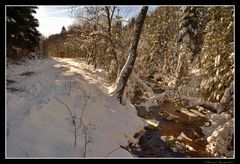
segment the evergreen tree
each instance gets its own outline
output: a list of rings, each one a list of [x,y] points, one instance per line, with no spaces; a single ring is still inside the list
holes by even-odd
[[[179,45],[179,52],[177,69],[176,74],[177,83],[179,86],[182,82],[187,83],[189,80],[190,72],[192,68],[192,63],[200,49],[198,43],[197,35],[199,31],[199,22],[198,15],[196,7],[185,7],[185,6],[181,8],[182,10],[182,17],[180,20],[180,30],[179,35],[177,39],[177,41]]]
[[[40,26],[39,25],[38,20],[34,18],[33,13],[36,13],[35,9],[38,7],[32,7],[28,6],[30,7],[7,7],[7,56],[12,58],[21,57],[25,55],[29,55],[29,52],[35,52],[39,46],[39,43],[41,34],[37,31],[36,27]],[[20,55],[19,51],[25,52]]]
[[[234,75],[234,61],[233,57],[234,53],[233,41],[233,19],[234,19],[233,15],[234,11],[232,7],[213,7],[215,8],[210,8],[207,16],[210,18],[210,21],[206,24],[203,47],[201,53],[201,60],[202,80],[201,84],[200,89],[203,93],[203,97],[204,97],[209,101],[218,102],[223,95],[225,90],[230,84],[234,78],[233,73]]]
[[[63,26],[61,32],[61,34],[65,34],[67,32],[65,26]]]

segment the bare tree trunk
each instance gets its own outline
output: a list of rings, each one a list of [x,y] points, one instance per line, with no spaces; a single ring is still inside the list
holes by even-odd
[[[116,81],[115,92],[114,94],[116,94],[118,100],[122,103],[122,98],[124,91],[126,85],[129,77],[133,69],[134,64],[137,56],[137,48],[141,32],[144,22],[147,13],[148,7],[149,6],[143,6],[139,14],[137,19],[136,24],[135,30],[132,37],[130,49],[130,53],[126,62],[122,70],[121,71],[119,76]]]
[[[108,25],[108,33],[110,37],[111,35],[112,23],[113,15],[115,11],[116,7],[114,6],[113,5],[112,11],[110,11],[111,7],[105,6],[105,11],[107,15]]]

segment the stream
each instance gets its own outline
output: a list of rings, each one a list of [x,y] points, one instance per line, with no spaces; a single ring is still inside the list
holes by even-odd
[[[173,103],[167,101],[158,106],[149,107],[150,112],[147,112],[144,106],[139,106],[139,102],[142,101],[139,95],[137,99],[134,100],[136,108],[140,117],[145,119],[145,120],[149,125],[145,127],[144,131],[135,135],[138,136],[139,140],[138,146],[129,145],[132,155],[139,157],[149,157],[170,158],[174,157],[178,158],[199,157],[212,157],[205,149],[208,143],[202,132],[201,126],[203,126],[208,122],[208,118],[206,117],[206,113],[199,112],[196,108],[187,108],[181,105],[177,105]]]

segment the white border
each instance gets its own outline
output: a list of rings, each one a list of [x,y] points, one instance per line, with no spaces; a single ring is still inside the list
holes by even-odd
[[[234,23],[233,21],[234,27],[233,35],[234,41],[234,110],[234,154],[232,158],[216,157],[191,157],[181,158],[168,157],[170,158],[162,157],[157,157],[159,158],[151,157],[7,157],[7,108],[7,92],[6,88],[7,68],[6,70],[7,60],[6,56],[7,52],[7,44],[6,39],[7,41],[6,34],[7,36],[6,19],[6,11],[7,13],[6,7],[9,6],[49,6],[53,7],[58,5],[9,5],[5,5],[5,159],[141,159],[190,159],[199,159],[204,160],[213,159],[222,160],[220,159],[226,160],[231,159],[235,159],[235,153],[236,149],[235,145],[236,141],[236,132],[235,127],[236,123],[235,118],[236,118],[235,111],[235,84],[235,51],[236,53],[235,46],[235,5],[145,5],[148,6],[156,6],[171,7],[188,6],[192,6],[203,7],[208,6],[215,7],[220,6],[229,7],[233,7],[234,15]],[[105,6],[103,5],[60,5],[58,6]],[[117,5],[115,6],[124,7],[128,6],[130,7],[145,6],[143,5]],[[114,5],[109,5],[112,6]]]

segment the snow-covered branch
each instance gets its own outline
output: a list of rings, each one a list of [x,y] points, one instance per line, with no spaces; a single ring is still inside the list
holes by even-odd
[[[220,112],[224,111],[229,104],[233,98],[233,81],[230,86],[226,89],[222,98],[220,102],[218,103],[207,102],[198,98],[196,98],[185,96],[181,96],[182,100],[186,100],[185,101],[189,106],[193,107],[197,106],[201,106],[211,111],[216,113],[220,113]]]
[[[223,96],[220,101],[220,103],[229,104],[231,101],[233,97],[234,87],[234,82],[232,81],[230,85],[225,91]]]
[[[157,106],[159,102],[160,103],[161,103],[169,99],[169,97],[173,97],[174,93],[172,90],[166,90],[166,91],[160,94],[155,94],[146,101],[147,102],[141,103],[141,106],[145,106],[147,111],[149,110],[147,109],[151,106]]]
[[[116,47],[114,42],[112,40],[107,34],[102,34],[104,33],[97,31],[95,31],[91,33],[90,36],[101,36],[105,38],[111,43],[114,48]]]
[[[138,77],[138,75],[137,75],[133,72],[132,71],[131,77],[136,83],[137,81],[137,85],[138,83],[146,92],[147,90],[147,95],[148,93],[149,97],[153,97],[155,94],[152,89],[152,88],[147,85],[143,80]]]
[[[223,111],[224,107],[222,104],[218,103],[207,102],[198,98],[196,98],[185,96],[181,96],[181,99],[185,101],[183,102],[186,102],[190,107],[194,107],[199,106],[203,107],[215,113],[217,112],[218,113],[222,111]]]

